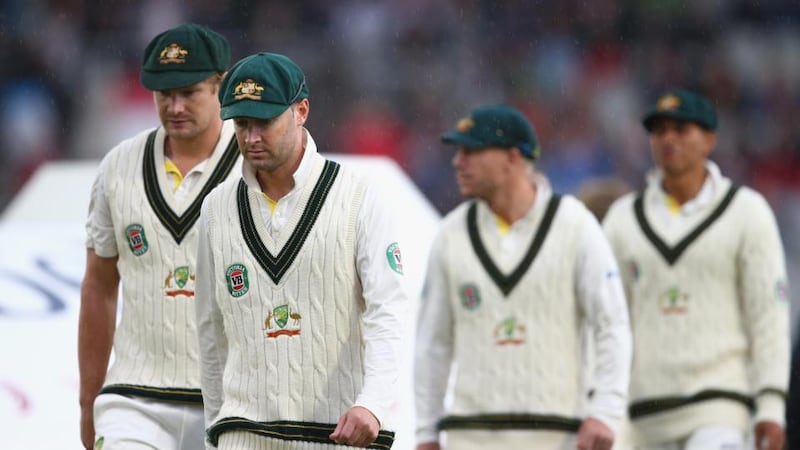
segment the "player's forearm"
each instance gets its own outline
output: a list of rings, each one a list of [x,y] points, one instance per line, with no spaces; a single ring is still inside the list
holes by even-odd
[[[79,317],[78,338],[78,354],[80,377],[80,398],[81,405],[86,406],[93,402],[103,383],[108,365],[115,331],[116,307],[116,290],[112,296],[108,294],[100,295],[93,291],[94,287],[89,283],[84,283]]]

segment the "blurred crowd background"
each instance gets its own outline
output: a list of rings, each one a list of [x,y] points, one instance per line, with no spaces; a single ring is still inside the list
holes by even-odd
[[[800,132],[795,122],[800,115],[800,2],[788,0],[514,0],[492,1],[440,0],[235,0],[224,2],[208,0],[2,0],[0,16],[0,211],[40,163],[55,159],[98,159],[120,140],[157,123],[150,93],[140,86],[138,76],[143,47],[155,34],[181,22],[205,23],[230,39],[235,60],[259,50],[288,54],[304,68],[310,88],[312,111],[308,125],[322,151],[385,155],[397,161],[441,213],[460,202],[450,164],[453,150],[440,144],[438,137],[470,109],[482,103],[509,102],[526,112],[536,125],[543,149],[539,166],[559,192],[574,193],[588,179],[611,176],[625,180],[633,189],[642,187],[644,172],[651,167],[647,137],[639,121],[646,108],[667,87],[682,86],[701,91],[715,101],[720,116],[719,147],[713,157],[735,181],[760,189],[775,208],[786,244],[791,279],[798,278],[800,250]]]

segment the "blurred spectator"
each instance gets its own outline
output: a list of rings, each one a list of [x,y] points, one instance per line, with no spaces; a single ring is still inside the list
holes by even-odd
[[[56,94],[49,86],[32,78],[21,78],[3,85],[0,93],[0,164],[3,181],[0,185],[0,200],[19,189],[23,185],[42,162],[60,157],[61,149],[61,119],[57,106],[53,100]]]

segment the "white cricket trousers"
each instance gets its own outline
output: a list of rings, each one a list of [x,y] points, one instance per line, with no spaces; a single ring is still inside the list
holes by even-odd
[[[709,425],[698,428],[689,437],[676,442],[661,444],[653,446],[645,446],[637,447],[636,450],[744,450],[748,448],[744,434],[737,428],[725,425]]]
[[[445,431],[442,448],[448,450],[506,450],[513,449],[536,450],[575,450],[577,445],[576,434],[560,432],[521,430],[457,430],[459,431]]]
[[[203,449],[205,440],[204,413],[202,405],[196,404],[165,402],[144,398],[132,398],[115,394],[100,394],[94,403],[95,443],[102,439],[102,446],[96,444],[96,448],[104,450],[194,450]]]

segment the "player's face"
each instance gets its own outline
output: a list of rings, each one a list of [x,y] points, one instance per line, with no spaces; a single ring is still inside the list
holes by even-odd
[[[219,82],[217,76],[186,87],[154,92],[154,99],[160,120],[170,138],[181,140],[190,140],[196,138],[209,128],[213,121],[220,120],[220,107],[218,95]]]
[[[460,146],[452,160],[456,173],[456,177],[461,194],[466,197],[475,197],[483,199],[492,198],[508,175],[509,153],[508,149],[490,147],[486,148],[469,148]]]
[[[308,100],[302,100],[289,108],[280,115],[271,119],[260,119],[244,117],[234,118],[235,131],[238,143],[243,156],[256,170],[261,171],[272,172],[285,166],[293,166],[302,155],[300,151],[304,134],[303,125],[308,115]]]
[[[716,144],[716,136],[714,132],[705,129],[694,123],[661,117],[654,122],[650,131],[650,142],[655,162],[663,171],[666,177],[677,177],[690,173],[704,174],[706,160]]]

